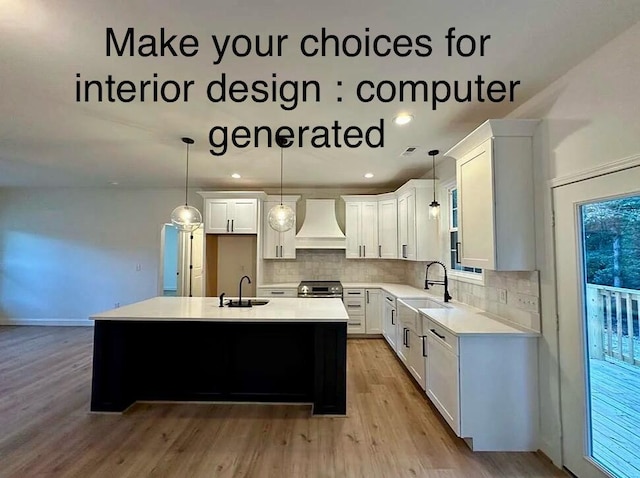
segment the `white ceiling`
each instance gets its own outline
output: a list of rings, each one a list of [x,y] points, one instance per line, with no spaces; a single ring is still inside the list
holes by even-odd
[[[445,151],[484,120],[504,116],[640,18],[640,0],[415,0],[399,1],[329,0],[310,2],[291,0],[193,0],[180,2],[165,0],[0,0],[0,186],[71,186],[104,187],[113,181],[132,187],[174,187],[183,185],[185,149],[179,138],[187,134],[196,140],[191,157],[191,184],[200,187],[246,188],[275,186],[279,181],[279,152],[276,147],[230,148],[222,158],[209,154],[208,134],[211,126],[270,126],[331,125],[335,119],[344,125],[368,126],[385,119],[385,148],[315,149],[308,145],[284,150],[285,186],[348,187],[397,185],[408,178],[422,175],[431,168],[427,150],[436,148]],[[359,80],[472,80],[480,73],[488,80],[520,80],[515,103],[445,103],[434,112],[426,102],[359,103],[351,93]],[[296,47],[304,34],[318,34],[323,26],[337,36],[375,34],[416,36],[430,34],[434,51],[430,57],[304,58]],[[151,79],[154,72],[164,79],[196,80],[196,86],[189,103],[75,103],[74,98],[76,72],[86,79]],[[203,86],[224,73],[231,79],[270,81],[273,72],[281,79],[319,81],[321,86],[321,102],[305,104],[286,112],[275,103],[209,103]],[[194,34],[200,39],[200,52],[193,58],[122,58],[105,56],[105,29],[112,26],[119,35],[129,26],[136,28],[136,35],[157,34],[162,26],[171,34]],[[226,56],[218,66],[213,65],[211,35],[289,34],[282,57],[264,58]],[[460,33],[491,34],[485,57],[447,58],[444,36],[449,26]],[[402,110],[412,113],[416,120],[402,128],[391,124],[392,118]],[[407,146],[420,146],[419,152],[410,158],[398,157]],[[372,180],[362,177],[366,171],[376,174]],[[233,172],[242,174],[242,180],[230,179]]]

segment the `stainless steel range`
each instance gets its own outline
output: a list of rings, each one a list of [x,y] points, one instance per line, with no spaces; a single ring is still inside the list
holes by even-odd
[[[298,297],[305,298],[343,298],[343,289],[342,284],[338,281],[301,281],[298,287]]]

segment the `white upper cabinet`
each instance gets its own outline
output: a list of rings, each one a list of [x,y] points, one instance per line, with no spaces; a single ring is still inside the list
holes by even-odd
[[[535,270],[534,192],[532,137],[539,120],[488,120],[445,154],[457,160],[458,225],[460,261],[464,266],[494,270]]]
[[[380,196],[378,200],[378,257],[388,259],[398,259],[398,207],[397,200],[394,195],[391,197]]]
[[[205,232],[213,234],[257,234],[257,199],[248,198],[246,199],[219,199],[206,199],[205,202],[206,213],[205,218]]]
[[[437,236],[438,232],[438,221],[429,218],[428,204],[433,200],[433,180],[410,180],[396,191],[398,198],[397,208],[398,214],[397,222],[398,226],[398,242],[397,246],[398,258],[415,261],[425,261],[438,259],[439,255]]]
[[[278,232],[271,228],[268,222],[268,215],[271,208],[279,205],[281,202],[270,197],[263,204],[263,221],[262,226],[263,258],[268,259],[296,259],[296,245],[295,241],[296,231],[296,223],[289,231],[283,232]],[[299,196],[284,196],[282,203],[290,207],[296,212],[296,203]]]
[[[378,234],[378,204],[376,196],[342,196],[345,202],[346,242],[346,258],[377,258],[379,253]]]

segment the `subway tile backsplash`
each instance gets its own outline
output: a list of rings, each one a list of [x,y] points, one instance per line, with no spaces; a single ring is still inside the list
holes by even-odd
[[[506,272],[484,271],[484,285],[470,283],[450,278],[449,283],[450,293],[454,299],[469,305],[479,308],[504,319],[539,332],[541,328],[540,321],[540,300],[539,277],[538,271],[528,271]],[[415,287],[424,287],[424,275],[427,263],[419,262],[408,262],[407,267],[406,283]],[[506,290],[506,304],[500,302],[500,289]],[[443,286],[435,286],[435,290],[441,291]]]
[[[339,280],[345,282],[378,282],[403,283],[405,279],[405,263],[399,260],[361,259],[346,259],[344,250],[309,250],[299,249],[295,260],[265,260],[263,264],[263,279],[264,283],[297,282],[303,280]]]
[[[263,279],[264,283],[298,282],[302,280],[340,280],[344,282],[373,282],[404,283],[422,289],[424,285],[424,275],[427,263],[396,260],[364,259],[346,259],[344,251],[338,250],[298,250],[296,260],[264,260]],[[454,299],[483,310],[520,325],[540,332],[540,300],[539,275],[537,271],[500,272],[484,271],[484,285],[469,283],[451,278],[449,282],[450,293]],[[500,302],[500,289],[506,290],[506,304]],[[442,293],[442,286],[437,285],[433,288],[438,293]]]

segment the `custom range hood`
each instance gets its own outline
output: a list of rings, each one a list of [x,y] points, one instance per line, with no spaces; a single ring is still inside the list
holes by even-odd
[[[346,249],[346,241],[345,236],[338,224],[335,213],[335,199],[306,199],[306,212],[304,222],[300,230],[296,235],[296,249]]]

